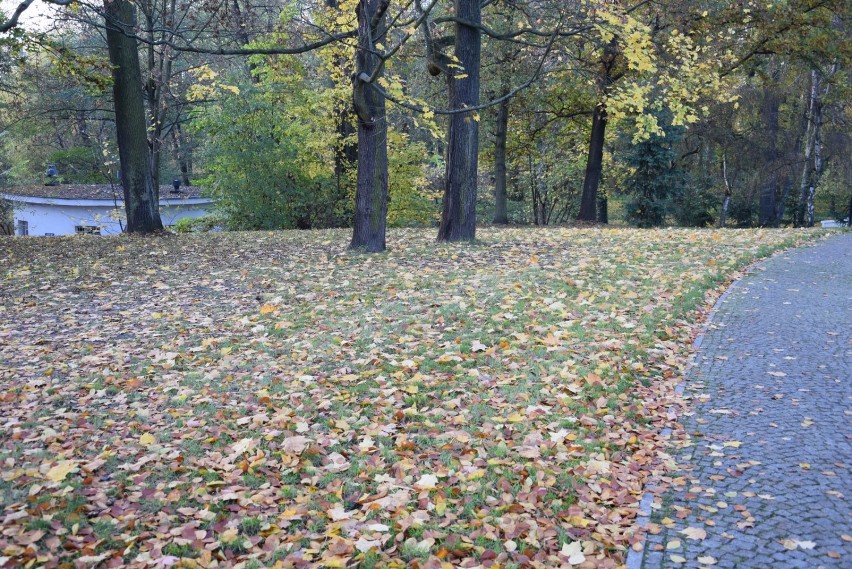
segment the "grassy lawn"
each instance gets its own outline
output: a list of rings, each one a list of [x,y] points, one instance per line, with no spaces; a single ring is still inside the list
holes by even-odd
[[[738,269],[776,249],[817,236],[818,232],[558,229],[481,230],[476,244],[436,245],[433,230],[391,232],[389,253],[370,256],[347,251],[348,231],[209,234],[140,239],[89,237],[0,240],[0,564],[122,565],[288,567],[615,567],[636,538],[631,526],[644,485],[671,466],[661,429],[672,426],[683,403],[674,394],[702,314]]]

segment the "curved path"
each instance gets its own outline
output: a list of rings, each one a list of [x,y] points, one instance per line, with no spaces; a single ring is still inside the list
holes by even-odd
[[[852,568],[852,361],[852,234],[847,233],[808,247],[788,251],[761,264],[728,291],[700,345],[686,384],[686,395],[694,398],[694,413],[682,421],[693,442],[676,456],[682,469],[672,489],[655,503],[644,554],[632,555],[629,565],[647,568],[713,567],[718,568]]]

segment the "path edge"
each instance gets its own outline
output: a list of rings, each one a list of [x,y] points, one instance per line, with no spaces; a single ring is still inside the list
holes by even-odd
[[[829,234],[802,244],[781,248],[765,257],[753,261],[740,270],[738,276],[731,281],[707,313],[700,327],[699,332],[692,344],[692,351],[682,375],[682,381],[675,386],[675,393],[680,397],[683,393],[690,373],[695,364],[699,349],[715,318],[723,304],[744,279],[760,269],[761,265],[792,250],[816,246],[838,235]],[[655,485],[647,487],[641,498],[633,527],[645,528],[650,521],[652,515]],[[623,567],[627,569],[642,569],[645,553],[645,543],[639,552],[629,546]],[[667,427],[660,432],[663,437],[671,434],[671,429]]]

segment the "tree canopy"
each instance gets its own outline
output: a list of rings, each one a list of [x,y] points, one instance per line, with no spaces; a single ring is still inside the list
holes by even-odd
[[[818,218],[845,217],[851,183],[849,119],[850,6],[840,0],[801,0],[778,2],[527,0],[296,0],[268,2],[245,0],[213,4],[147,0],[47,1],[55,7],[49,25],[34,29],[22,23],[34,0],[7,3],[0,19],[0,65],[5,70],[0,88],[0,184],[37,182],[46,163],[58,163],[69,182],[122,180],[129,230],[156,231],[156,191],[162,178],[204,185],[218,200],[218,223],[226,228],[353,227],[352,247],[383,251],[387,225],[437,225],[439,240],[471,239],[482,222],[551,224],[571,221],[649,223],[634,207],[654,202],[653,224],[813,225]],[[663,170],[642,174],[636,157],[655,155],[669,162],[658,166],[683,184],[663,184]]]

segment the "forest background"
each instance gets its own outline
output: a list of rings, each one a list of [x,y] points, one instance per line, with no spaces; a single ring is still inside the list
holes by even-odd
[[[181,229],[218,226],[233,229],[354,227],[353,246],[383,251],[386,226],[439,226],[440,240],[473,239],[477,223],[562,224],[573,220],[626,223],[642,226],[809,226],[821,218],[843,219],[852,207],[849,106],[850,5],[839,0],[717,1],[410,0],[302,0],[195,2],[160,0],[52,1],[53,8],[24,24],[39,2],[4,2],[0,26],[0,187],[43,183],[46,164],[55,164],[64,182],[123,184],[129,231],[153,232],[161,227],[155,207],[161,181],[203,186],[219,201],[214,215]]]

